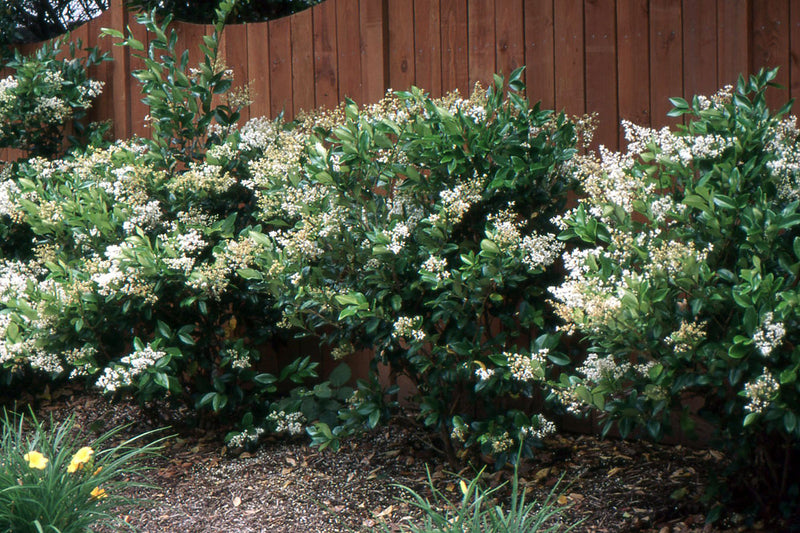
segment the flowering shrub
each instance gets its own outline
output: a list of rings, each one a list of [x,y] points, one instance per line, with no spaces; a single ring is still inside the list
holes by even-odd
[[[203,159],[207,148],[225,138],[239,119],[241,109],[249,105],[249,93],[247,88],[232,89],[233,71],[223,66],[219,52],[219,41],[225,20],[237,4],[234,0],[223,0],[215,10],[217,16],[213,34],[205,37],[200,47],[205,57],[196,67],[189,68],[187,50],[180,53],[176,50],[177,32],[168,29],[173,15],[166,15],[160,25],[155,19],[155,11],[137,16],[137,22],[146,28],[150,37],[146,52],[144,44],[130,35],[126,38],[119,30],[104,28],[103,33],[123,40],[120,45],[130,47],[147,67],[132,73],[142,86],[143,101],[150,109],[148,124],[152,133],[148,141],[150,149],[145,156],[161,168],[173,170]]]
[[[800,386],[797,379],[800,357],[797,347],[800,257],[800,154],[795,117],[784,118],[788,105],[775,113],[769,112],[763,94],[776,73],[772,70],[740,81],[709,98],[674,99],[673,115],[687,115],[691,120],[678,131],[649,129],[625,123],[628,152],[620,155],[601,148],[599,158],[578,158],[576,170],[586,194],[561,221],[563,235],[584,245],[566,254],[567,280],[551,289],[567,329],[578,329],[592,344],[591,352],[574,376],[563,375],[555,394],[573,408],[588,404],[604,411],[625,435],[641,424],[655,438],[671,427],[670,414],[681,407],[688,416],[690,400],[701,404],[700,413],[712,421],[717,437],[749,467],[746,475],[738,476],[764,506],[791,494],[792,469],[771,464],[795,465],[800,434]],[[687,430],[692,420],[684,415]]]
[[[87,68],[109,58],[101,55],[96,48],[86,49],[87,55],[81,59],[75,57],[81,42],[69,44],[69,59],[58,59],[65,39],[58,39],[50,43],[46,43],[32,56],[23,56],[17,51],[6,67],[14,70],[14,74],[0,80],[0,148],[11,147],[20,149],[32,156],[52,157],[62,152],[65,137],[69,137],[73,145],[83,143],[93,131],[100,131],[96,125],[88,129],[83,120],[94,99],[101,93],[103,83],[88,78]]]
[[[0,184],[0,213],[7,238],[3,243],[4,259],[0,261],[0,380],[18,386],[35,378],[84,380],[111,395],[131,393],[143,402],[163,398],[219,413],[245,415],[245,421],[265,417],[273,399],[316,375],[316,363],[303,356],[274,374],[258,371],[259,347],[273,339],[278,315],[271,311],[274,302],[268,294],[250,292],[236,271],[247,268],[270,242],[252,224],[252,192],[240,183],[248,154],[272,149],[269,134],[258,133],[275,129],[273,123],[257,121],[237,132],[232,125],[237,117],[213,109],[218,131],[199,144],[180,144],[210,129],[210,121],[202,119],[187,131],[162,127],[152,139],[138,139],[105,147],[91,147],[60,160],[31,159],[5,171]],[[323,392],[301,390],[295,394],[310,394],[301,401],[275,406],[288,417],[302,405],[307,416],[320,417],[320,406],[332,398]],[[167,105],[151,107],[153,123],[174,125],[185,116]],[[232,157],[230,144],[242,137],[243,154]],[[216,51],[218,32],[205,40],[207,52]],[[168,66],[174,73],[189,66],[173,57]],[[171,75],[167,82],[181,86],[183,78]],[[294,429],[301,421],[295,416],[286,428]],[[201,82],[212,60],[205,58]],[[223,73],[214,71],[210,76],[216,84]],[[225,83],[205,95],[226,90]],[[174,39],[170,35],[168,48],[174,53]],[[151,62],[151,74],[161,67]]]
[[[47,429],[33,416],[29,422],[22,417],[14,418],[4,413],[0,438],[0,525],[3,531],[30,533],[45,531],[59,531],[63,533],[82,533],[100,525],[113,525],[119,528],[131,527],[118,515],[126,509],[143,503],[122,495],[123,489],[137,485],[129,476],[143,468],[135,463],[143,455],[156,453],[163,438],[140,446],[134,441],[150,436],[146,434],[111,447],[108,442],[120,429],[112,430],[88,443],[75,439],[73,419],[69,419],[61,424]]]
[[[389,364],[393,372],[412,379],[425,423],[440,432],[446,444],[475,445],[504,462],[522,439],[528,447],[554,427],[537,412],[508,400],[511,396],[534,397],[551,364],[566,361],[554,351],[557,337],[541,334],[548,320],[543,303],[543,288],[554,279],[548,269],[561,251],[548,219],[563,205],[570,182],[568,167],[575,150],[574,124],[563,116],[533,108],[520,95],[520,70],[510,76],[508,99],[500,77],[488,91],[477,90],[467,101],[454,94],[435,101],[418,90],[390,94],[380,103],[360,109],[351,101],[335,112],[309,117],[301,131],[277,133],[272,148],[249,163],[251,177],[246,185],[254,191],[260,220],[274,228],[268,233],[271,243],[239,275],[274,294],[283,313],[283,325],[323,336],[337,360],[364,348],[375,351],[375,363]],[[320,423],[310,430],[318,444],[336,444],[340,435],[360,425],[376,426],[392,404],[376,384],[363,381],[336,429]]]

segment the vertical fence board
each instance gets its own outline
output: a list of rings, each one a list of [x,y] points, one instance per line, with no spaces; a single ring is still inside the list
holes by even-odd
[[[550,109],[555,108],[555,85],[553,0],[525,0],[524,7],[525,55],[527,96],[532,102],[541,101],[543,107]]]
[[[718,71],[717,76],[719,85],[734,84],[739,74],[747,75],[750,67],[750,51],[749,40],[750,26],[748,0],[720,0],[717,5],[717,17],[718,25],[717,29]]]
[[[800,93],[800,0],[791,0],[789,8],[789,47],[790,69],[789,74],[790,80],[789,87],[790,97],[797,98]]]
[[[112,106],[110,110],[113,121],[113,133],[115,138],[124,139],[131,136],[131,88],[129,82],[130,76],[130,52],[127,47],[113,46],[114,39],[106,36],[102,41],[103,49],[110,49],[112,58],[110,70],[106,72],[108,77],[104,80],[105,84],[104,91],[111,96]],[[108,27],[126,33],[127,9],[124,4],[123,0],[112,0],[110,9]]]
[[[650,14],[650,69],[651,91],[650,104],[652,125],[656,127],[668,124],[676,124],[681,120],[673,118],[668,118],[666,114],[672,108],[668,98],[683,96],[683,72],[682,49],[681,4],[671,0],[652,0]]]
[[[462,0],[440,0],[442,85],[443,92],[451,91],[457,89],[461,92],[462,96],[468,96],[471,90],[469,85],[467,53],[468,49],[467,4]]]
[[[614,0],[588,0],[584,5],[585,27],[585,35],[586,111],[599,113],[594,145],[602,144],[611,149],[617,149],[618,141],[617,67],[616,42],[616,13]]]
[[[633,0],[617,3],[617,57],[619,118],[644,126],[649,126],[651,121],[650,110],[649,38],[649,17],[648,0]],[[623,129],[618,125],[619,146],[624,148],[625,144]]]
[[[197,68],[200,63],[204,60],[204,55],[199,46],[203,38],[207,33],[207,26],[202,24],[194,24],[182,22],[175,22],[173,27],[178,36],[176,47],[176,51],[179,56],[185,51],[188,52],[188,59],[187,68]],[[169,30],[166,35],[169,36]]]
[[[244,24],[228,25],[223,32],[223,44],[222,49],[226,66],[233,70],[233,83],[234,91],[241,91],[245,90],[249,79],[249,74],[247,56],[247,30]],[[240,111],[241,117],[239,123],[242,126],[250,117],[250,110],[248,106]]]
[[[293,111],[292,84],[292,49],[291,26],[289,19],[285,17],[269,21],[269,39],[270,61],[269,65],[270,93],[270,116],[275,117],[282,113],[286,115],[292,115]]]
[[[415,26],[414,46],[415,84],[428,92],[434,97],[442,96],[442,61],[440,27],[440,0],[414,0]]]
[[[313,37],[315,61],[315,93],[316,105],[320,107],[335,108],[339,101],[338,81],[336,10],[336,0],[328,0],[316,5],[312,8],[313,18]]]
[[[468,0],[468,58],[469,84],[471,88],[479,81],[484,87],[488,87],[492,80],[492,75],[496,72],[495,33],[495,0]]]
[[[341,75],[338,76],[338,101],[344,101],[345,96],[363,104],[362,89],[362,69],[360,47],[360,13],[358,0],[337,0],[336,16],[337,28],[346,28],[346,31],[337,31],[337,60]]]
[[[502,0],[496,3],[495,13],[496,17],[496,71],[503,74],[506,79],[512,71],[524,65],[525,57],[524,10],[522,0]]]
[[[102,92],[94,102],[87,116],[92,121],[112,120],[111,131],[113,135],[115,126],[113,125],[114,111],[114,86],[112,73],[113,69],[113,61],[105,61],[90,70],[90,77],[105,82]],[[109,9],[98,17],[87,23],[89,38],[88,46],[95,47],[102,51],[110,48],[110,37],[100,37],[102,27],[112,27],[112,11]]]
[[[305,10],[291,17],[290,16],[291,34],[291,83],[293,95],[293,106],[291,113],[294,117],[302,110],[310,112],[315,107],[314,60],[313,39],[309,37],[313,34],[313,19],[311,10]]]
[[[365,103],[377,102],[384,96],[389,83],[388,62],[388,33],[387,6],[384,0],[379,1],[359,0],[360,43],[362,86],[362,95]]]
[[[789,98],[788,86],[789,80],[789,9],[788,0],[759,0],[753,4],[752,15],[752,42],[751,71],[756,72],[762,68],[768,68],[781,67],[775,80],[783,89],[772,89],[766,93],[767,102],[771,107],[776,108],[784,104]]]
[[[388,36],[389,86],[396,90],[405,90],[415,84],[414,45],[414,4],[406,0],[388,0],[387,10]]]
[[[362,0],[359,5],[360,13],[360,41],[362,88],[363,103],[375,103],[383,97],[388,86],[387,58],[385,53],[387,35],[385,23],[386,17],[384,1]]]
[[[582,0],[559,0],[554,3],[555,63],[555,106],[557,110],[563,110],[571,114],[583,114],[585,109],[584,50],[583,29],[584,25],[583,4]]]
[[[145,96],[142,92],[140,83],[132,76],[128,75],[127,80],[131,97],[130,124],[130,133],[135,136],[146,137],[150,137],[150,130],[144,119],[149,113],[149,107],[141,101]],[[128,11],[128,20],[126,24],[130,27],[133,38],[141,42],[144,46],[145,51],[140,52],[125,48],[130,57],[129,64],[131,74],[137,70],[144,69],[144,63],[140,56],[145,55],[146,57],[149,43],[149,35],[145,27],[136,21],[136,12]]]
[[[715,29],[717,25],[717,0],[683,0],[682,10],[683,24],[683,74],[684,80],[683,95],[687,98],[697,94],[709,95],[714,93],[719,86],[717,78],[717,37]]]
[[[256,117],[269,116],[271,112],[270,107],[270,83],[269,68],[270,64],[269,33],[268,23],[251,23],[246,25],[248,48],[247,61],[252,102],[250,108],[250,117]]]

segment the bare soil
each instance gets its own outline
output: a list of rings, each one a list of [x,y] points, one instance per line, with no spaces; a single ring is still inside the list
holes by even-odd
[[[150,500],[152,505],[127,511],[127,521],[147,533],[200,533],[397,531],[402,524],[419,520],[420,512],[402,499],[409,497],[399,484],[428,495],[428,474],[443,493],[460,500],[459,478],[473,478],[478,468],[469,466],[454,474],[437,453],[427,434],[412,424],[400,422],[345,443],[338,452],[310,448],[306,439],[270,438],[254,452],[226,449],[218,432],[188,429],[167,441],[160,457],[148,459],[149,469],[142,480],[156,487],[131,494]],[[546,441],[546,448],[520,467],[520,476],[529,500],[544,501],[556,486],[555,502],[566,525],[582,521],[573,531],[592,532],[688,532],[779,531],[782,527],[749,522],[734,514],[721,526],[706,525],[701,495],[712,477],[725,469],[726,457],[718,451],[598,438],[584,435],[560,435]],[[61,420],[74,414],[78,428],[87,437],[122,424],[131,424],[123,435],[132,436],[159,426],[133,403],[111,403],[97,395],[66,387],[30,399],[40,419]],[[488,468],[484,473],[486,485],[494,486],[510,479],[511,471]]]

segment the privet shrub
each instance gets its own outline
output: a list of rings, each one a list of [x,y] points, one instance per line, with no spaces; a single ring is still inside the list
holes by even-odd
[[[137,16],[137,22],[146,28],[150,37],[147,47],[131,35],[125,36],[117,30],[104,28],[102,33],[123,40],[117,44],[132,48],[134,57],[140,57],[146,68],[134,71],[133,76],[141,83],[144,103],[149,106],[148,125],[151,132],[146,142],[149,148],[146,157],[158,167],[174,172],[204,158],[207,149],[212,145],[224,143],[224,139],[234,128],[240,117],[240,110],[250,104],[247,88],[232,89],[233,73],[223,63],[219,54],[219,40],[224,27],[224,21],[236,4],[236,0],[223,0],[215,10],[216,18],[212,35],[204,37],[199,47],[204,58],[197,66],[189,66],[189,50],[177,51],[177,32],[168,29],[173,17],[168,14],[160,24],[156,21],[154,12]]]
[[[271,242],[251,224],[257,206],[238,169],[248,158],[274,148],[270,134],[277,129],[270,121],[256,121],[237,132],[232,124],[238,115],[202,108],[216,117],[215,133],[195,143],[190,142],[210,130],[211,120],[187,116],[181,108],[154,105],[151,110],[153,124],[167,124],[151,139],[120,142],[106,148],[90,147],[67,158],[53,161],[36,158],[18,164],[3,175],[0,206],[6,233],[16,238],[5,241],[4,258],[0,263],[0,324],[3,340],[0,344],[0,380],[7,385],[19,385],[38,378],[70,378],[93,383],[109,394],[129,392],[144,402],[164,397],[192,407],[245,418],[245,422],[266,417],[273,401],[315,374],[316,363],[302,356],[274,374],[258,371],[259,347],[274,337],[276,317],[272,296],[251,291],[235,272],[248,267]],[[275,430],[302,432],[302,416],[291,414],[301,407],[311,419],[325,418],[319,409],[339,407],[333,396],[349,394],[346,388],[335,392],[350,376],[342,369],[329,382],[311,390],[298,388],[270,419]],[[204,98],[229,87],[217,84],[224,76],[207,57],[192,88]],[[166,58],[171,73],[165,85],[147,88],[161,98],[172,83],[182,87],[186,78],[174,74],[188,65]],[[217,33],[205,40],[206,51],[217,51]],[[235,158],[227,138],[241,148]],[[201,94],[197,84],[218,88]],[[159,63],[149,62],[151,73],[160,71]],[[172,33],[168,47],[175,47]]]
[[[549,220],[562,207],[571,182],[569,171],[576,144],[575,125],[565,117],[530,106],[521,95],[520,69],[510,76],[507,90],[499,76],[488,91],[477,90],[467,101],[454,94],[431,100],[418,89],[390,94],[382,102],[360,109],[350,101],[339,112],[307,118],[307,135],[279,137],[272,150],[250,163],[251,181],[264,223],[275,228],[268,233],[271,241],[251,267],[238,273],[276,296],[285,327],[301,328],[326,340],[337,360],[363,349],[374,351],[373,376],[378,363],[388,364],[395,376],[407,376],[417,388],[416,400],[426,425],[440,432],[452,458],[456,448],[476,446],[504,463],[523,440],[527,449],[554,428],[539,412],[537,383],[545,380],[553,363],[567,362],[554,350],[558,337],[544,333],[549,318],[544,305],[544,288],[555,279],[549,269],[562,250]],[[322,423],[309,430],[317,443],[337,445],[339,437],[362,424],[373,428],[388,412],[391,402],[374,382],[362,382],[335,430]]]
[[[687,416],[691,399],[701,403],[700,413],[711,421],[719,443],[730,449],[746,469],[736,477],[765,509],[797,492],[796,471],[800,426],[799,342],[800,202],[800,154],[795,117],[784,118],[788,105],[773,114],[766,105],[764,93],[776,73],[770,70],[743,80],[709,98],[695,97],[691,103],[674,98],[672,116],[687,115],[687,125],[674,131],[665,128],[657,131],[625,123],[628,153],[600,150],[600,158],[577,158],[577,171],[586,194],[560,222],[564,237],[583,244],[566,255],[567,280],[551,289],[567,328],[579,330],[593,347],[575,376],[563,375],[555,394],[573,408],[588,404],[604,411],[610,424],[616,421],[623,435],[642,425],[655,438],[671,428],[671,414],[682,407]]]
[[[0,148],[12,147],[26,152],[28,156],[52,157],[62,153],[66,147],[64,141],[67,137],[72,146],[84,144],[92,133],[102,133],[102,128],[96,125],[87,126],[84,120],[93,100],[101,93],[103,83],[90,78],[87,71],[89,67],[110,58],[105,54],[101,55],[96,48],[86,49],[84,57],[75,57],[81,46],[80,41],[68,44],[69,58],[58,58],[67,39],[63,38],[45,44],[31,56],[23,56],[17,49],[13,58],[5,66],[15,72],[0,81]]]

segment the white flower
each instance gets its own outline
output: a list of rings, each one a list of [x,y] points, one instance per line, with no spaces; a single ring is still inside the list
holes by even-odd
[[[751,401],[745,406],[745,410],[752,413],[760,413],[771,404],[779,392],[780,386],[768,369],[764,367],[761,375],[754,380],[745,384],[744,389],[745,396]]]

